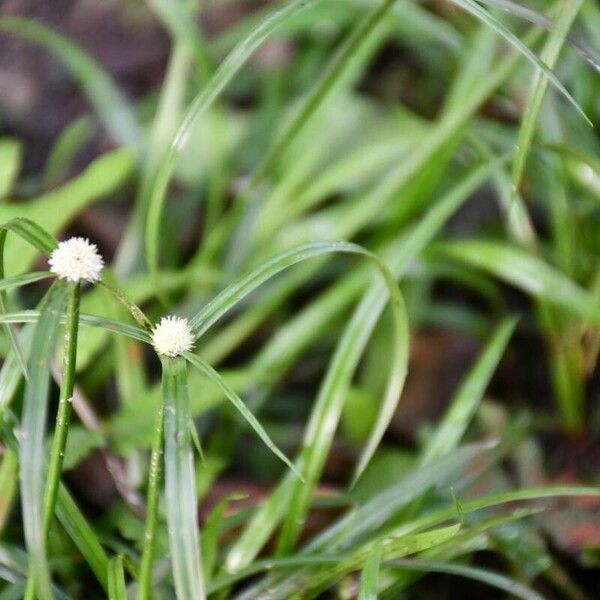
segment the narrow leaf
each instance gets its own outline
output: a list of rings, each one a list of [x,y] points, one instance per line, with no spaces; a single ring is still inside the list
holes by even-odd
[[[372,549],[364,564],[362,571],[359,591],[358,600],[377,600],[378,595],[379,575],[380,563],[383,549],[382,542],[377,542]]]
[[[187,385],[187,364],[183,358],[163,360],[163,391],[165,407],[164,431],[165,435],[165,485],[166,509],[173,576],[178,599],[183,600],[205,600],[205,586],[200,554],[200,539],[198,521],[196,483],[194,472],[193,453],[190,437],[189,426],[190,418]]]
[[[89,566],[98,581],[106,592],[108,589],[108,566],[109,560],[96,534],[64,485],[60,483],[57,498],[56,515],[61,524]]]
[[[585,320],[600,324],[600,307],[595,297],[545,262],[521,249],[504,243],[473,240],[461,240],[451,242],[436,244],[436,250],[449,257],[482,269],[536,297],[558,305]]]
[[[453,398],[445,415],[428,444],[422,458],[422,463],[427,464],[451,453],[458,445],[466,429],[482,399],[490,380],[503,354],[516,325],[516,319],[507,319],[496,329],[486,347]]]
[[[123,567],[123,557],[119,555],[111,558],[108,564],[108,596],[109,600],[127,600],[125,577]]]
[[[594,126],[577,102],[548,66],[538,57],[514,34],[496,18],[473,0],[451,0],[456,4],[475,16],[501,36],[524,56],[536,67],[541,71],[556,88],[573,106],[591,126]]]
[[[44,471],[46,455],[45,442],[45,429],[48,410],[48,401],[50,382],[50,371],[58,335],[61,315],[64,311],[67,299],[67,286],[58,281],[49,291],[41,307],[40,316],[34,334],[35,343],[32,347],[28,364],[29,379],[25,388],[21,426],[20,465],[21,498],[24,530],[27,549],[30,557],[30,574],[35,580],[36,593],[43,600],[52,598],[50,575],[47,562],[43,521]]]
[[[269,449],[293,471],[302,479],[302,475],[298,472],[293,464],[279,449],[272,441],[263,427],[237,394],[229,385],[222,376],[203,360],[197,356],[191,353],[186,353],[185,358],[221,389],[228,399],[253,429]]]
[[[527,102],[518,136],[512,172],[512,185],[513,195],[516,193],[525,168],[526,162],[534,135],[537,122],[548,85],[548,80],[543,72],[537,71]],[[574,2],[564,2],[552,29],[541,57],[550,68],[554,67],[569,31],[580,10],[583,0],[575,0]]]

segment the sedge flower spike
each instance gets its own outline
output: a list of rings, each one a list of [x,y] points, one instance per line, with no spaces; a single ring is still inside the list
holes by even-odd
[[[158,325],[154,328],[152,336],[152,342],[155,349],[159,355],[174,357],[178,356],[192,349],[194,342],[192,332],[187,319],[175,316],[162,317]]]
[[[61,279],[76,283],[83,280],[94,283],[100,280],[100,273],[104,265],[103,259],[99,253],[96,245],[92,243],[87,239],[82,237],[74,237],[64,241],[60,242],[58,246],[52,253],[49,259],[50,271],[55,274]]]

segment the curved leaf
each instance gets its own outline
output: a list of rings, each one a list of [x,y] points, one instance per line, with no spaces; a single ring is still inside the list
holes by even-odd
[[[536,67],[543,72],[548,79],[555,87],[573,106],[582,117],[593,127],[593,124],[573,97],[548,66],[538,57],[513,33],[497,19],[473,0],[452,0],[452,2],[460,6],[465,10],[473,15],[489,26],[515,48],[524,56]]]

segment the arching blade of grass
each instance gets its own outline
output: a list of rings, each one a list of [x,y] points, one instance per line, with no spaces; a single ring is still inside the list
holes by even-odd
[[[257,419],[227,382],[207,363],[197,356],[191,353],[186,353],[185,357],[188,361],[221,389],[227,398],[240,413],[269,449],[293,471],[302,479],[302,475],[297,471],[295,467],[285,455],[273,442]]]
[[[548,79],[556,88],[573,106],[592,127],[592,123],[577,102],[548,66],[538,57],[514,34],[496,18],[483,8],[474,0],[452,0],[452,2],[460,6],[465,10],[473,15],[494,30],[531,62],[534,66],[541,70]]]
[[[236,304],[269,279],[284,270],[300,262],[326,254],[337,253],[346,253],[360,255],[370,258],[376,263],[385,278],[389,277],[386,266],[374,255],[356,244],[344,242],[313,242],[296,247],[282,253],[264,262],[258,267],[227,287],[204,307],[189,321],[197,339],[201,337],[209,328]]]
[[[49,28],[33,20],[12,16],[5,16],[0,19],[0,30],[27,39],[44,46],[58,56],[67,66],[97,112],[101,120],[114,139],[121,144],[140,148],[142,134],[133,110],[112,79],[100,65],[77,45]]]
[[[545,15],[525,6],[523,6],[511,0],[481,0],[481,3],[501,8],[512,15],[552,32],[555,26],[555,22]],[[566,39],[573,49],[577,51],[596,71],[600,73],[600,59],[597,54],[596,50],[586,43],[581,37],[573,35],[569,35]]]
[[[461,240],[436,244],[436,251],[455,260],[461,261],[488,272],[510,284],[515,286],[541,300],[547,301],[563,307],[568,311],[586,320],[596,324],[600,323],[600,308],[595,297],[564,275],[541,260],[513,246],[502,243],[474,240]]]
[[[396,277],[400,278],[412,260],[418,256],[447,220],[461,205],[505,159],[501,159],[476,168],[470,173],[436,203],[425,215],[414,229],[385,253],[386,259]],[[287,476],[276,491],[250,521],[240,538],[232,547],[225,562],[229,571],[235,571],[248,565],[257,554],[289,507],[295,482]],[[327,304],[322,306],[319,302],[317,311],[311,311],[310,307],[298,315],[294,321],[281,331],[256,359],[257,370],[268,377],[271,371],[280,364],[282,356],[295,355],[298,351],[298,344],[303,344],[311,338],[308,332],[320,331],[330,317],[337,300],[337,293],[326,297]],[[335,415],[326,411],[327,405],[315,406],[311,418],[315,422],[334,423]],[[319,444],[324,453],[333,438],[335,425],[327,434],[330,441]],[[361,290],[346,285],[352,281],[344,280],[339,285],[347,286],[350,293],[354,294]],[[297,320],[299,327],[294,326]],[[344,286],[344,298],[346,293]],[[296,342],[294,338],[301,340]]]
[[[184,145],[192,125],[209,108],[233,77],[262,43],[276,29],[283,23],[319,0],[293,0],[278,9],[258,27],[251,32],[249,36],[234,48],[207,84],[194,100],[187,111],[158,170],[148,210],[146,225],[146,258],[150,272],[156,276],[158,270],[160,225],[169,182],[172,176],[178,154]]]
[[[109,600],[127,600],[126,586],[123,565],[123,557],[119,555],[111,558],[108,564],[108,596]]]
[[[512,172],[512,180],[513,194],[516,194],[524,171],[539,115],[548,86],[548,79],[542,72],[537,71],[527,103],[518,136]],[[551,68],[555,66],[564,43],[570,29],[581,8],[583,0],[574,0],[563,4],[541,55],[542,60]]]
[[[385,565],[394,569],[404,570],[419,571],[425,573],[442,573],[456,575],[484,583],[492,587],[503,591],[510,595],[523,600],[544,600],[543,596],[514,579],[487,569],[456,563],[429,560],[411,559],[397,559]]]
[[[442,421],[438,426],[433,436],[428,443],[421,460],[424,465],[451,453],[457,446],[482,399],[491,378],[504,352],[516,325],[516,320],[511,318],[506,320],[495,330],[486,347],[454,396]]]
[[[279,552],[288,552],[297,538],[309,507],[312,493],[322,470],[352,377],[377,321],[385,305],[387,294],[382,284],[377,282],[365,294],[341,338],[329,367],[306,431],[305,446],[301,459],[302,471],[306,478],[306,484],[301,487],[297,485],[291,497],[279,544]],[[394,355],[385,393],[373,430],[359,459],[354,476],[354,482],[360,476],[376,449],[394,413],[404,381],[408,358],[408,324],[401,308],[396,317],[395,344]],[[395,275],[401,275],[410,260],[417,255],[437,230],[471,191],[480,183],[491,166],[487,165],[473,172],[433,209],[410,236],[400,244],[402,250],[389,262]]]
[[[47,562],[43,518],[45,450],[45,428],[47,415],[51,365],[54,355],[61,317],[66,305],[68,287],[61,282],[56,282],[46,296],[40,311],[40,317],[34,333],[35,342],[32,346],[28,363],[29,379],[25,388],[21,426],[21,441],[19,457],[20,466],[21,498],[25,538],[30,560],[30,576],[34,578],[36,594],[43,600],[52,598],[50,575]]]
[[[194,475],[193,454],[190,436],[190,418],[187,385],[187,364],[184,358],[163,359],[163,378],[162,382],[165,408],[165,484],[166,508],[172,569],[178,600],[205,599],[205,586],[200,554],[200,541],[197,510],[196,480]]]
[[[381,542],[376,542],[364,564],[362,571],[361,576],[358,600],[377,600],[378,596],[379,576],[379,572],[383,547]]]

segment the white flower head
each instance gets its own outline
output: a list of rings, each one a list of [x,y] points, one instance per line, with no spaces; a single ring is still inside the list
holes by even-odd
[[[192,349],[194,340],[190,326],[186,318],[174,316],[163,317],[153,331],[152,338],[153,345],[158,354],[171,357],[176,357]]]
[[[64,241],[60,242],[58,246],[52,253],[49,259],[50,271],[56,274],[59,278],[74,282],[82,280],[88,281],[93,283],[99,281],[100,277],[100,273],[104,265],[103,259],[99,253],[96,245],[90,242],[88,239],[80,237],[74,237]]]

